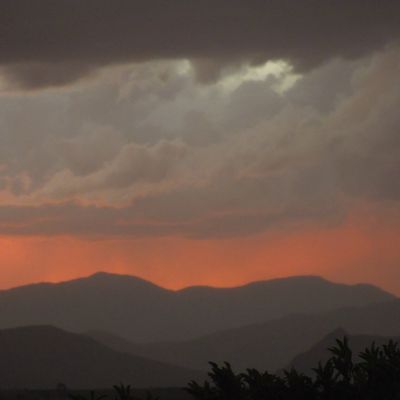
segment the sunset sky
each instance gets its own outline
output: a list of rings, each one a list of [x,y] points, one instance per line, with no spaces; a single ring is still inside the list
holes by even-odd
[[[319,275],[338,282],[371,282],[400,296],[400,2],[389,0],[370,1],[362,0],[330,1],[310,0],[0,0],[0,289],[41,281],[59,281],[105,271],[137,275],[171,289],[200,284],[232,286],[255,280],[294,275]]]

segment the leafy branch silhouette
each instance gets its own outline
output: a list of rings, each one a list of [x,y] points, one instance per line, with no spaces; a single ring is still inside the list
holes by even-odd
[[[220,366],[215,363],[210,363],[211,371],[208,375],[211,380],[200,384],[192,380],[185,389],[195,400],[339,400],[400,400],[400,350],[398,344],[392,341],[379,347],[374,343],[359,354],[359,362],[354,362],[351,348],[347,336],[337,340],[335,346],[328,349],[332,356],[324,363],[320,362],[313,370],[313,376],[308,376],[294,369],[284,370],[280,375],[267,372],[260,372],[255,369],[247,369],[245,373],[237,374],[233,371],[230,364],[226,362]]]

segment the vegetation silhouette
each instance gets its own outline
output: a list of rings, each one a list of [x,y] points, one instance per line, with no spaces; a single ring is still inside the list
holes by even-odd
[[[400,400],[400,347],[392,340],[382,346],[378,346],[374,343],[359,354],[358,361],[354,361],[353,353],[349,345],[348,337],[341,339],[336,339],[336,345],[328,349],[332,356],[324,363],[320,362],[313,370],[314,374],[310,377],[293,368],[277,374],[272,374],[254,369],[247,369],[245,373],[236,374],[229,363],[226,362],[221,366],[211,362],[210,380],[200,384],[192,380],[185,389],[195,400],[342,400]]]
[[[378,347],[374,342],[355,358],[348,339],[345,335],[342,339],[336,339],[336,345],[327,349],[331,356],[327,361],[318,363],[310,375],[305,374],[294,368],[287,369],[274,374],[267,371],[263,372],[253,368],[248,369],[243,373],[236,373],[228,361],[221,365],[210,361],[211,370],[208,374],[209,379],[202,383],[191,381],[186,387],[171,393],[164,392],[169,400],[183,399],[189,396],[196,400],[400,400],[400,345],[392,339]],[[64,384],[59,384],[56,391],[56,395],[67,393],[70,400],[101,400],[105,399],[114,400],[158,400],[164,397],[163,389],[154,389],[150,392],[134,390],[130,385],[121,384],[113,386],[113,392],[107,391],[96,392],[90,391],[85,393],[81,391],[69,392]],[[50,392],[44,397],[37,396],[32,391],[32,396],[27,398],[35,400],[41,398],[52,399]],[[25,398],[26,392],[23,396],[9,397],[0,394],[2,400]],[[154,391],[158,392],[160,397],[155,396]]]
[[[118,385],[113,385],[114,396],[114,400],[141,400],[141,397],[137,397],[137,396],[133,394],[133,388],[129,385],[124,385],[122,382]],[[81,394],[75,394],[71,393],[67,396],[72,400],[102,400],[110,397],[106,394],[97,394],[94,390],[90,390],[88,396]],[[145,395],[145,400],[159,400],[159,397],[154,395],[148,390]]]
[[[97,395],[95,391],[93,390],[91,390],[88,397],[83,396],[85,395],[79,394],[69,394],[68,397],[72,400],[102,400],[106,398],[108,396],[104,395]]]

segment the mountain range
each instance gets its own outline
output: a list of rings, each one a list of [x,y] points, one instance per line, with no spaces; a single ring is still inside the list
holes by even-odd
[[[253,324],[234,329],[226,330],[203,336],[192,340],[154,343],[134,343],[114,336],[104,332],[88,332],[97,340],[115,349],[153,359],[176,364],[186,367],[206,369],[208,361],[214,361],[218,362],[229,361],[237,368],[241,370],[252,367],[274,371],[285,366],[298,354],[311,347],[324,336],[340,327],[354,334],[387,335],[400,335],[400,300],[395,299],[385,302],[367,305],[363,307],[349,307],[318,314],[293,314],[277,319],[270,320],[260,324]]]
[[[315,314],[343,307],[360,306],[391,300],[394,296],[376,287],[369,285],[348,285],[333,283],[318,277],[296,277],[257,282],[234,288],[191,287],[176,291],[168,290],[136,277],[103,273],[98,273],[89,277],[56,284],[46,283],[32,285],[0,291],[0,329],[26,325],[51,325],[75,332],[84,332],[93,330],[109,332],[136,342],[182,341],[192,339],[223,330],[235,329],[250,324],[261,323],[295,313]]]
[[[234,288],[193,287],[175,291],[165,289],[135,277],[99,273],[89,277],[56,284],[44,283],[0,291],[0,387],[50,388],[61,382],[72,388],[102,388],[119,382],[132,383],[135,387],[184,385],[191,379],[204,379],[209,361],[221,362],[230,361],[236,370],[243,370],[250,367],[273,372],[289,365],[315,366],[315,359],[327,355],[322,350],[326,343],[315,346],[327,334],[341,335],[344,329],[352,335],[400,336],[400,299],[376,287],[369,285],[346,285],[333,283],[318,277],[297,277],[258,282]]]

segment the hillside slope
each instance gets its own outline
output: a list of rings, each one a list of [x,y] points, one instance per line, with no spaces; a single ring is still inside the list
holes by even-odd
[[[319,362],[325,363],[332,355],[328,349],[331,347],[336,345],[336,339],[341,339],[345,336],[348,338],[350,347],[353,353],[353,361],[359,361],[359,354],[373,343],[379,346],[387,343],[391,339],[399,343],[400,343],[400,335],[387,336],[371,335],[349,335],[344,329],[338,329],[327,335],[307,351],[296,356],[290,363],[288,367],[293,367],[304,373],[311,374],[313,373],[312,369],[316,367]]]
[[[258,324],[254,324],[235,329],[222,331],[193,340],[177,342],[167,342],[143,344],[133,343],[102,332],[94,332],[90,333],[97,339],[117,349],[159,360],[170,362],[188,367],[206,369],[208,360],[217,362],[230,361],[237,369],[243,369],[251,367],[273,371],[285,367],[298,354],[305,351],[319,341],[323,336],[340,327],[353,334],[388,335],[400,335],[400,300],[393,300],[388,302],[361,307],[345,308],[315,315],[305,314],[295,314]]]
[[[70,388],[107,388],[122,382],[131,384],[137,387],[152,387],[179,386],[185,385],[190,379],[200,379],[204,377],[203,373],[153,361],[144,358],[118,352],[107,347],[86,336],[67,332],[50,326],[35,326],[10,329],[0,331],[0,384],[2,389],[18,388],[41,389],[55,388],[57,384],[63,383]]]

